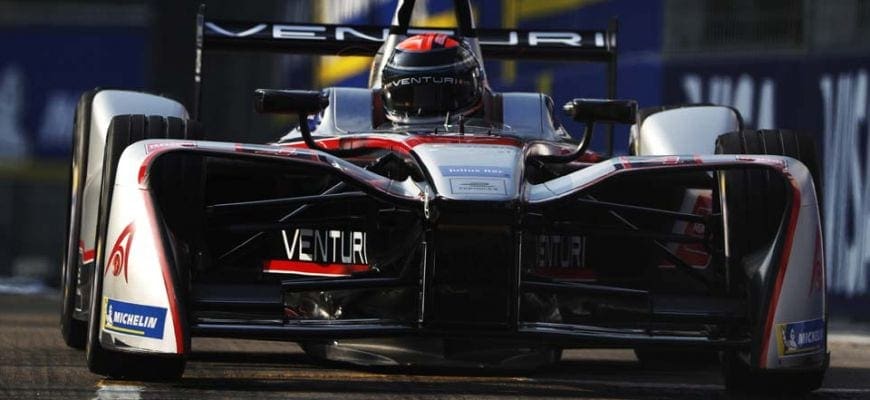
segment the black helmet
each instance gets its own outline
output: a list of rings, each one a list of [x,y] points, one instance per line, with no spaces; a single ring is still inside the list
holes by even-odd
[[[397,122],[428,122],[440,120],[448,116],[468,114],[480,107],[483,88],[483,73],[480,63],[468,46],[460,39],[443,34],[426,33],[409,37],[397,45],[382,71],[382,88],[385,110],[388,118]]]

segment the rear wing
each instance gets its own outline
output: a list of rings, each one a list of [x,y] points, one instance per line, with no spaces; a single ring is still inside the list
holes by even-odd
[[[442,32],[468,38],[478,55],[485,58],[557,60],[606,63],[606,89],[608,98],[616,98],[617,33],[619,24],[613,19],[605,30],[569,30],[479,29],[475,27],[469,0],[454,0],[454,9],[458,26],[454,29],[411,27],[410,22],[415,0],[398,0],[397,8],[390,26],[315,24],[307,23],[210,20],[205,17],[205,6],[201,5],[197,18],[193,117],[198,119],[200,115],[202,58],[205,51],[247,51],[348,56],[375,56],[385,43],[387,48],[395,45],[401,37],[422,32]],[[612,126],[609,130],[612,140]]]
[[[390,28],[367,25],[350,25],[281,23],[267,22],[261,23],[218,20],[204,20],[201,29],[204,50],[241,51],[256,51],[351,56],[374,56],[390,34]],[[477,29],[476,33],[483,55],[488,58],[562,60],[594,62],[610,62],[616,51],[616,27],[606,30],[531,30],[509,29]],[[406,33],[411,35],[426,32],[434,32],[458,35],[459,29],[409,27]]]

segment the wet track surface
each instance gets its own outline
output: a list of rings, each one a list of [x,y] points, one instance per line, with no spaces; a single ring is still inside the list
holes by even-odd
[[[150,383],[110,380],[91,374],[85,364],[84,353],[66,347],[60,338],[57,313],[59,306],[55,297],[0,295],[0,397],[20,399],[41,398],[156,399],[179,398],[191,399],[352,398],[441,398],[464,399],[497,398],[601,398],[612,399],[635,398],[733,398],[723,390],[717,365],[697,365],[648,368],[641,367],[630,350],[599,350],[567,351],[558,365],[527,373],[489,373],[471,370],[364,369],[314,362],[293,343],[225,340],[221,339],[194,339],[192,356],[182,381],[170,383]],[[823,388],[807,397],[816,399],[870,398],[870,341],[832,341],[832,363]]]

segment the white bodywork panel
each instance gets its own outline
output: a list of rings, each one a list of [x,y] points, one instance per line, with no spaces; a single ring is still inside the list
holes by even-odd
[[[184,337],[176,337],[176,326],[181,324],[174,292],[171,272],[172,266],[168,264],[168,254],[160,237],[160,228],[157,224],[150,202],[150,192],[132,186],[116,185],[113,195],[111,214],[107,234],[105,261],[106,269],[97,273],[104,273],[100,313],[101,329],[101,343],[105,348],[176,354],[182,352],[179,343]],[[109,309],[114,304],[114,310]]]
[[[522,177],[522,151],[515,146],[470,144],[424,144],[416,146],[414,150],[426,166],[439,196],[450,199],[461,200],[479,200],[506,201],[518,198]]]
[[[739,117],[733,109],[722,106],[691,106],[662,111],[649,116],[638,126],[633,126],[631,134],[636,154],[643,156],[648,155],[670,155],[713,154],[717,137],[722,134],[742,129]]]
[[[812,178],[807,168],[792,160],[788,167],[792,185],[799,189],[800,203],[790,244],[786,244],[788,251],[783,257],[788,257],[784,263],[780,260],[773,260],[769,267],[776,264],[785,265],[785,272],[780,285],[775,285],[775,294],[778,298],[773,316],[768,316],[772,321],[766,346],[767,354],[762,354],[762,367],[774,368],[803,367],[807,365],[818,365],[827,352],[824,326],[826,319],[825,310],[826,270],[820,226],[820,216]],[[787,338],[783,336],[783,329],[791,325],[810,322],[820,320],[821,326],[816,322],[816,327],[823,330],[805,328],[796,340],[817,340],[817,334],[821,335],[821,346],[816,350],[799,351],[791,354],[783,347]]]
[[[94,250],[98,209],[103,166],[103,160],[107,131],[113,117],[119,115],[132,114],[156,115],[169,117],[188,118],[188,113],[181,103],[164,97],[138,92],[118,90],[102,90],[95,95],[92,102],[91,121],[89,139],[87,169],[83,194],[83,200],[80,236],[86,250]]]

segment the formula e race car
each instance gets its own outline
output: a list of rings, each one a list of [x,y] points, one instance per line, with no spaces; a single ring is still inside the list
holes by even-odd
[[[635,101],[615,99],[616,31],[495,30],[475,29],[468,0],[456,0],[457,29],[431,32],[408,27],[414,1],[400,1],[391,27],[251,23],[198,19],[198,61],[208,49],[375,55],[369,88],[330,87],[321,91],[257,90],[254,100],[258,112],[299,115],[299,125],[274,143],[263,145],[205,141],[196,119],[178,102],[154,95],[124,90],[94,90],[83,95],[76,111],[67,247],[63,273],[62,333],[68,345],[86,350],[89,368],[97,374],[138,379],[176,379],[182,375],[193,336],[293,340],[313,357],[365,365],[466,365],[499,368],[530,368],[557,361],[565,348],[613,347],[635,349],[641,360],[689,351],[719,353],[728,389],[806,392],[819,387],[828,364],[825,271],[817,191],[818,167],[812,138],[783,130],[744,130],[737,110],[717,105],[687,105],[638,110]],[[567,115],[587,127],[577,140],[566,132],[551,98],[541,93],[497,93],[487,86],[483,56],[605,62],[610,99],[576,99],[563,106]],[[630,155],[616,156],[587,149],[596,124],[631,124]]]

